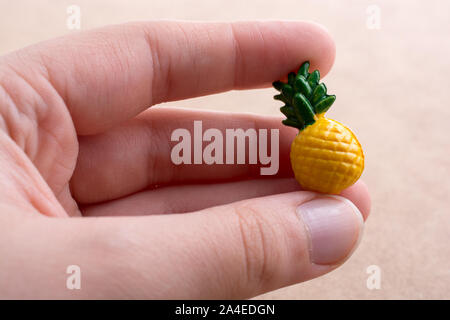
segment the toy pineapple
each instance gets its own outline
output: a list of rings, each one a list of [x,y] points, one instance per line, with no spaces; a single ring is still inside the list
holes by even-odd
[[[282,121],[285,125],[294,127],[300,130],[291,146],[290,158],[292,167],[296,180],[306,189],[325,193],[336,194],[355,183],[361,175],[364,168],[364,155],[360,144],[351,130],[338,122],[323,116],[336,99],[335,95],[327,95],[326,85],[320,82],[320,75],[318,69],[309,74],[309,62],[304,62],[296,74],[292,72],[288,76],[288,84],[280,81],[274,82],[273,86],[282,93],[273,97],[286,103],[280,110],[288,118]]]

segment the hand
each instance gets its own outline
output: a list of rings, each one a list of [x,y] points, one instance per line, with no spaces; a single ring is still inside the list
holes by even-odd
[[[150,106],[163,102],[231,90],[268,86],[307,59],[325,75],[334,61],[334,44],[325,30],[313,24],[298,22],[196,23],[151,22],[128,24],[79,33],[31,46],[0,58],[0,293],[2,298],[245,298],[322,275],[342,264],[356,246],[370,207],[369,194],[361,181],[343,192],[341,198],[301,191],[291,176],[288,154],[295,130],[282,127],[279,117],[196,111],[161,107],[145,110]],[[176,128],[191,128],[194,120],[203,120],[203,128],[280,128],[280,171],[275,177],[260,179],[258,165],[174,165],[170,159],[170,134]],[[68,265],[78,265],[81,270],[81,290],[67,290],[66,284]],[[89,219],[83,216],[104,216]]]

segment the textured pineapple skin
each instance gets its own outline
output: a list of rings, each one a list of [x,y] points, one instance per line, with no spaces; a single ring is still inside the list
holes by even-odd
[[[364,168],[364,155],[361,146],[356,137],[351,130],[338,122],[321,116],[317,120],[314,124],[308,126],[297,135],[292,144],[290,156],[292,168],[296,179],[305,189],[332,194],[338,194],[344,189],[354,184],[360,177]]]

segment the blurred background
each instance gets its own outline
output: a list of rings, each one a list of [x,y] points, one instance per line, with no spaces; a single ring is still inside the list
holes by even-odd
[[[401,1],[377,0],[345,0],[339,1],[317,0],[244,0],[154,0],[150,1],[86,0],[14,0],[0,0],[0,55],[42,40],[78,31],[70,17],[80,8],[80,30],[135,20],[164,19],[221,21],[278,19],[291,20],[311,20],[326,26],[334,38],[337,46],[337,55],[334,67],[325,80],[330,92],[337,95],[337,101],[329,112],[329,116],[351,127],[363,145],[366,157],[366,167],[363,177],[371,190],[373,205],[359,249],[341,268],[319,279],[271,292],[259,297],[265,299],[450,299],[450,109],[448,103],[450,64],[450,2],[443,0],[405,0]],[[172,103],[167,105],[197,108],[279,115],[279,103],[272,100],[274,89],[259,89],[250,91],[236,91]]]

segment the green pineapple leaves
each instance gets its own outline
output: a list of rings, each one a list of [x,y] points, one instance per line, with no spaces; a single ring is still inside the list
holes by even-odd
[[[327,95],[327,89],[324,83],[320,83],[320,74],[318,70],[309,73],[310,62],[306,61],[301,66],[296,74],[292,72],[288,74],[288,82],[286,83],[279,81],[273,82],[273,87],[281,93],[273,97],[285,103],[285,105],[279,109],[288,118],[281,122],[288,126],[296,127],[300,130],[304,129],[305,127],[314,123],[316,119],[315,115],[323,113],[329,109],[336,99],[336,95]]]
[[[294,109],[298,111],[298,114],[295,114],[298,116],[302,119],[305,127],[314,123],[315,121],[315,115],[313,107],[310,103],[308,99],[301,93],[296,93],[293,99],[293,103]]]
[[[314,107],[316,111],[316,113],[323,113],[327,111],[335,101],[336,97],[335,95],[329,95],[331,96],[326,96],[324,97],[318,102],[314,105]]]
[[[304,77],[300,75],[300,76],[296,78],[296,80],[294,84],[294,90],[301,93],[305,96],[308,97],[311,95],[312,91],[311,87],[307,81]]]
[[[309,69],[310,65],[309,61],[305,61],[300,67],[297,74],[301,75],[305,78],[307,78],[309,74]]]
[[[325,84],[321,83],[315,88],[312,94],[312,103],[315,104],[325,96],[327,91]]]

